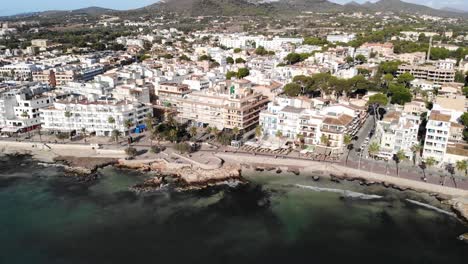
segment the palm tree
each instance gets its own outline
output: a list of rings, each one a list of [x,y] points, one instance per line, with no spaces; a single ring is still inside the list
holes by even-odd
[[[129,133],[130,136],[131,132],[130,128],[134,126],[133,122],[131,121],[133,120],[128,119],[124,121],[124,126],[128,129]]]
[[[178,131],[175,129],[171,129],[169,132],[168,137],[170,141],[174,142],[178,141],[177,140]]]
[[[211,139],[212,127],[208,126],[206,127],[206,131],[209,135],[209,139],[208,137],[209,141]]]
[[[394,160],[396,164],[397,172],[397,176],[399,176],[399,163],[404,160],[406,159],[406,157],[404,151],[400,150],[394,155]]]
[[[345,164],[347,164],[350,152],[353,148],[352,141],[353,137],[351,135],[347,134],[343,136],[345,137],[344,138],[343,141],[345,145],[347,150],[348,150],[347,153]]]
[[[281,139],[283,136],[283,135],[282,131],[278,130],[277,131],[275,135],[278,139],[279,140],[279,144],[278,147],[282,146],[281,145]]]
[[[261,125],[258,125],[255,129],[255,137],[257,138],[257,142],[259,140],[263,133],[263,130]]]
[[[420,152],[422,148],[423,147],[419,144],[414,144],[416,145],[411,146],[411,150],[413,153],[413,164],[414,166],[418,163],[417,160],[418,155]]]
[[[192,126],[191,128],[190,126],[189,133],[192,139],[193,138],[197,135],[198,132],[196,127],[194,126]]]
[[[236,141],[237,139],[237,138],[240,133],[240,131],[238,127],[234,127],[232,130],[233,136],[234,134]]]
[[[154,125],[154,121],[151,114],[149,112],[146,116],[145,120],[145,124],[147,128],[149,131],[153,130]]]
[[[303,149],[305,144],[304,139],[305,138],[303,134],[299,133],[296,136],[298,142],[301,150]]]
[[[216,127],[213,127],[211,130],[211,134],[215,137],[218,135],[219,131],[220,130]]]
[[[121,132],[119,130],[116,129],[112,130],[111,135],[111,137],[115,140],[113,141],[118,142],[119,138],[121,134]]]
[[[81,129],[81,133],[83,136],[85,140],[87,136],[87,132],[85,127],[82,127]]]
[[[116,121],[114,117],[110,116],[109,116],[107,120],[108,123],[111,124],[115,124]]]
[[[323,145],[328,146],[329,146],[330,143],[330,139],[324,134],[322,134],[320,138],[320,141]]]
[[[453,181],[455,188],[457,188],[457,184],[455,180],[454,173],[455,175],[455,169],[453,165],[453,164],[450,163],[446,165],[446,169],[449,173]],[[445,182],[446,178],[444,173],[444,177],[442,185],[445,185]]]
[[[374,159],[375,159],[375,156],[379,153],[380,149],[380,145],[376,142],[372,142],[369,146],[368,148],[368,152],[370,156]]]
[[[69,130],[69,135],[71,138],[71,131],[70,118],[72,117],[72,113],[70,111],[66,111],[64,114],[64,115],[67,119],[68,126]]]
[[[456,169],[462,172],[464,172],[465,177],[467,176],[468,172],[468,161],[466,160],[460,160],[456,162]]]
[[[429,157],[425,159],[425,162],[426,166],[430,168],[431,167],[435,165],[437,161],[436,162],[435,158],[431,157]]]

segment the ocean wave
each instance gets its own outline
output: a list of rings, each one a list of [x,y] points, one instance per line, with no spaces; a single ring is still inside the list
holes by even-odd
[[[409,199],[406,199],[408,202],[425,208],[428,209],[444,214],[451,216],[456,217],[456,214],[452,212],[447,211],[432,205],[424,203]]]
[[[312,186],[296,184],[295,186],[301,188],[307,189],[319,192],[329,192],[338,193],[345,197],[352,198],[368,200],[375,199],[379,199],[383,198],[383,196],[367,194],[355,192],[347,190],[338,189],[330,188],[324,188]]]

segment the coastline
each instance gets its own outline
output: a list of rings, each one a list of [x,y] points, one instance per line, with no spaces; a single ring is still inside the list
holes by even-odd
[[[179,190],[199,189],[221,184],[245,183],[242,173],[250,169],[276,171],[276,173],[289,172],[295,174],[309,174],[315,178],[324,177],[337,182],[344,180],[349,181],[358,181],[361,185],[381,184],[386,187],[402,190],[412,190],[434,196],[442,202],[448,204],[463,220],[468,221],[468,191],[464,190],[401,178],[394,176],[366,172],[336,164],[316,161],[288,158],[276,158],[269,156],[251,155],[242,153],[226,152],[210,153],[210,158],[219,160],[213,164],[204,164],[191,155],[172,154],[180,160],[172,160],[164,158],[141,160],[126,160],[125,150],[109,149],[98,149],[91,145],[55,144],[41,144],[37,143],[2,141],[3,144],[1,148],[3,154],[18,155],[30,155],[36,160],[49,164],[59,162],[69,172],[80,180],[86,182],[95,179],[95,172],[100,168],[110,165],[122,168],[156,172],[161,176],[171,176],[180,181]],[[158,187],[164,186],[165,182],[161,181],[159,185],[154,185],[155,177],[149,186]],[[90,174],[90,178],[85,177]]]

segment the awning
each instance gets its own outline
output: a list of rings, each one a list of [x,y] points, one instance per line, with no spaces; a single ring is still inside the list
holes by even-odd
[[[17,133],[20,129],[21,128],[13,127],[4,127],[6,128],[2,128],[1,131],[2,132]]]

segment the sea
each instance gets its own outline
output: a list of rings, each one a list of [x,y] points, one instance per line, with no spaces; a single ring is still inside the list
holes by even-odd
[[[144,173],[107,167],[99,170],[99,179],[92,183],[79,183],[72,177],[66,176],[62,168],[39,163],[28,156],[0,156],[0,264],[67,264],[172,263],[235,264],[258,263],[360,263],[417,263],[468,264],[468,244],[456,239],[460,234],[468,232],[468,225],[459,219],[447,208],[431,196],[412,192],[403,192],[378,186],[364,186],[350,182],[335,183],[323,178],[317,182],[309,175],[277,174],[273,172],[251,172],[244,175],[250,182],[244,185],[225,185],[199,190],[179,192],[169,187],[151,193],[137,194],[129,191],[129,187],[151,176]]]

